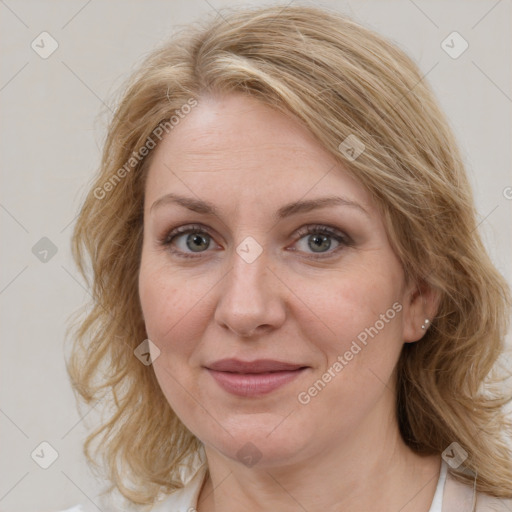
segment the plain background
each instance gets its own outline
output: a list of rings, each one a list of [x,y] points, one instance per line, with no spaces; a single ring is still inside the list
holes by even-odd
[[[0,0],[1,67],[0,78],[1,123],[1,172],[0,221],[2,234],[0,280],[1,336],[0,446],[1,450],[0,512],[34,512],[57,511],[94,497],[102,486],[88,469],[81,451],[88,421],[94,425],[96,409],[77,410],[64,365],[65,329],[69,316],[89,298],[70,256],[70,237],[75,216],[99,161],[100,151],[113,94],[144,56],[180,27],[224,7],[270,4],[261,2],[224,2],[220,0],[162,1],[120,1],[90,0],[44,1]],[[324,1],[315,4],[346,13],[394,41],[418,63],[449,119],[464,154],[481,222],[479,229],[498,269],[512,283],[511,233],[512,191],[511,161],[511,1],[478,1],[362,0],[349,2]],[[31,453],[45,440],[58,452],[58,459],[47,469],[42,469],[31,459]],[[457,30],[470,45],[458,59],[453,59],[440,47],[443,40]],[[58,49],[45,60],[30,47],[33,40],[45,30],[59,43]],[[58,252],[46,262],[40,261],[31,250],[42,237],[50,239]],[[314,2],[294,2],[309,6]]]

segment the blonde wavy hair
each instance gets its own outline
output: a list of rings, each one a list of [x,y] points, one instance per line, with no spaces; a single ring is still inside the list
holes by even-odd
[[[511,437],[512,427],[503,407],[511,400],[496,369],[499,356],[504,353],[511,302],[509,287],[491,262],[478,233],[474,201],[454,135],[418,67],[405,53],[381,36],[340,14],[311,7],[273,7],[229,11],[229,16],[186,27],[163,46],[152,52],[128,81],[110,124],[98,173],[80,211],[72,239],[73,256],[92,293],[91,308],[74,321],[71,353],[66,365],[76,397],[90,406],[103,398],[109,417],[85,439],[84,452],[90,464],[100,467],[94,459],[99,453],[111,487],[133,503],[150,505],[159,496],[183,487],[179,468],[202,444],[174,414],[159,386],[151,366],[144,366],[133,351],[147,337],[138,295],[138,279],[143,231],[144,184],[153,151],[141,157],[141,150],[160,124],[167,122],[186,104],[212,92],[243,92],[304,123],[326,149],[369,191],[382,213],[391,244],[402,263],[406,278],[432,287],[440,293],[440,305],[431,327],[420,342],[405,344],[398,363],[396,413],[404,442],[418,453],[440,454],[455,440],[470,454],[461,469],[452,471],[460,481],[470,482],[477,475],[477,490],[502,498],[512,497]],[[359,158],[348,158],[338,147],[351,134],[366,146]],[[92,441],[100,442],[92,456]]]

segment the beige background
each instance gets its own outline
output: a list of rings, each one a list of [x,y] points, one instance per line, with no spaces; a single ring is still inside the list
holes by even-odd
[[[0,24],[2,64],[0,74],[1,128],[1,174],[0,219],[2,236],[0,278],[1,333],[0,444],[0,512],[40,512],[60,510],[95,497],[101,485],[87,468],[81,452],[86,422],[95,420],[95,410],[77,411],[64,367],[63,350],[65,323],[69,315],[89,298],[70,258],[69,242],[73,221],[97,164],[109,106],[117,87],[148,52],[180,26],[223,7],[264,2],[224,2],[220,0],[162,1],[120,1],[90,0],[46,1],[0,0]],[[449,117],[464,154],[474,189],[484,239],[497,267],[512,283],[511,233],[512,215],[511,136],[511,2],[506,0],[412,1],[358,1],[346,2],[314,2],[346,13],[390,38],[417,61]],[[457,60],[449,57],[440,44],[453,30],[459,32],[470,46]],[[58,459],[47,469],[42,469],[31,459],[31,453],[45,440],[58,452]],[[31,47],[31,42],[46,30],[60,45],[53,54],[44,60]],[[46,262],[40,261],[31,250],[42,237],[50,239],[58,252]]]

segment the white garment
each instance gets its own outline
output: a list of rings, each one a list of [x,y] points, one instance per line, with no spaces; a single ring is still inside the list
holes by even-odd
[[[206,473],[206,464],[203,463],[185,486],[184,488],[171,495],[157,505],[152,508],[150,512],[195,512],[199,495]],[[442,503],[447,471],[447,464],[442,460],[441,470],[435,493],[429,512],[442,512]]]
[[[475,493],[472,487],[458,482],[448,471],[448,465],[442,460],[440,473],[432,503],[429,512],[512,512],[512,499],[501,500],[479,493]],[[181,470],[181,477],[185,483],[184,487],[163,498],[151,508],[149,512],[196,512],[198,497],[207,472],[207,465],[203,449],[196,453],[189,469],[185,468]],[[136,510],[104,501],[97,503],[102,512],[120,512],[128,510]],[[58,512],[97,512],[98,508],[93,504],[89,502]]]
[[[444,493],[444,489],[446,481],[447,471],[447,466],[446,462],[442,459],[440,474],[431,506],[428,512],[442,512],[442,505]]]

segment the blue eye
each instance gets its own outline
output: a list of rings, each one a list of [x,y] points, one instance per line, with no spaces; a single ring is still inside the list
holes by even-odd
[[[307,242],[307,247],[315,254],[320,256],[313,256],[317,258],[329,257],[340,250],[345,246],[349,246],[353,243],[350,238],[339,230],[327,226],[318,225],[308,226],[303,230],[298,232],[296,236],[300,236],[298,243],[304,238]],[[337,244],[334,250],[329,251],[332,245],[332,240],[334,240]]]
[[[212,238],[204,228],[200,226],[182,226],[171,231],[162,242],[163,245],[170,247],[171,252],[184,257],[194,257],[184,251],[186,247],[194,253],[204,252],[210,245],[210,241]],[[176,244],[176,240],[185,242],[185,248],[182,243],[180,248],[177,251],[172,244]],[[185,238],[184,235],[188,235]]]
[[[303,238],[307,240],[306,247],[299,252],[306,252],[309,248],[313,254],[312,259],[318,259],[332,256],[337,253],[344,247],[354,245],[350,237],[337,229],[322,225],[311,225],[301,229],[294,236],[299,238],[296,243],[301,242]],[[210,247],[213,238],[205,227],[198,225],[190,225],[177,228],[168,233],[160,242],[161,245],[168,247],[171,253],[183,258],[197,258]],[[338,245],[331,251],[332,239]]]

